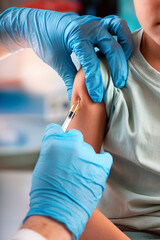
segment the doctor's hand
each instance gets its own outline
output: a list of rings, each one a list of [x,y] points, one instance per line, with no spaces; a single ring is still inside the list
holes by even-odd
[[[110,154],[106,153],[96,154],[92,147],[83,141],[83,136],[79,131],[74,129],[64,132],[60,126],[55,124],[51,124],[47,128],[45,135],[42,141],[42,145],[39,159],[35,167],[32,178],[32,185],[30,195],[30,209],[25,219],[26,219],[30,216],[35,215],[46,216],[56,220],[64,224],[74,235],[77,240],[81,235],[88,220],[96,207],[104,189],[107,178],[109,174],[112,163],[112,158]]]
[[[17,7],[8,9],[0,15],[0,41],[3,46],[11,52],[15,52],[22,48],[28,47],[33,49],[36,54],[45,62],[58,72],[64,81],[67,87],[69,99],[71,96],[74,78],[77,71],[70,57],[70,53],[74,52],[78,58],[81,64],[85,74],[87,90],[91,98],[94,102],[101,102],[103,95],[103,88],[102,79],[99,67],[99,62],[95,52],[94,47],[97,46],[106,57],[108,61],[115,86],[121,88],[125,86],[127,77],[127,65],[126,61],[130,56],[132,49],[132,37],[128,27],[125,21],[116,16],[110,16],[102,18],[91,16],[79,16],[74,13],[64,13],[46,10],[23,8],[15,8]],[[118,40],[117,42],[111,35],[116,35]]]

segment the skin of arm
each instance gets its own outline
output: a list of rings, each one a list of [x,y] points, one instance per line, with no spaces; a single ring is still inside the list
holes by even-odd
[[[37,216],[30,216],[25,222],[22,226],[21,229],[29,229],[34,231],[38,233],[48,240],[55,240],[53,239],[60,240],[72,240],[72,234],[64,225],[64,224],[58,222],[50,218],[45,217],[35,215]]]
[[[88,143],[94,148],[95,152],[99,153],[100,151],[104,136],[105,129],[107,120],[107,116],[105,104],[103,101],[100,103],[94,103],[89,96],[86,86],[84,73],[82,69],[80,69],[75,78],[72,95],[71,104],[74,104],[80,97],[80,107],[72,121],[68,129],[72,128],[77,129],[83,133],[84,141]],[[79,239],[82,240],[129,240],[129,238],[122,232],[108,219],[97,209],[96,209],[87,223],[85,230]]]
[[[0,60],[12,54],[0,44]]]
[[[80,70],[77,74],[74,81],[73,89],[71,101],[71,105],[74,104],[80,97],[80,106],[78,111],[77,111],[75,116],[70,124],[68,129],[77,129],[82,132],[84,139],[84,141],[90,144],[94,149],[96,153],[99,153],[101,148],[102,142],[104,137],[104,133],[107,119],[107,116],[105,108],[105,104],[102,100],[102,102],[97,104],[98,103],[93,102],[89,96],[86,86],[84,73],[82,69],[80,69]]]

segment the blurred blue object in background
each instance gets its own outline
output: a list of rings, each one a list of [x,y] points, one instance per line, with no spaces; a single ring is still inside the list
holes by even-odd
[[[124,19],[127,23],[131,31],[132,32],[141,27],[137,19],[134,8],[133,1],[134,0],[118,0],[117,15]]]
[[[27,141],[26,134],[25,136],[24,131],[16,130],[5,128],[1,129],[0,127],[1,131],[0,138],[0,147],[5,146],[21,146],[25,145],[25,144]],[[0,122],[1,124],[1,120]]]
[[[59,90],[55,90],[52,94],[50,92],[48,95],[38,94],[34,94],[26,91],[21,88],[8,88],[0,90],[0,169],[32,169],[37,161],[41,145],[41,143],[47,124],[53,122],[57,123],[62,124],[67,114],[70,105],[67,97],[67,93],[63,89]]]
[[[9,166],[10,160],[12,165],[17,166],[17,162],[18,156],[22,158],[19,160],[20,166],[27,165],[31,163],[23,162],[23,156],[29,153],[32,153],[32,155],[39,152],[40,148],[41,140],[42,139],[46,123],[43,116],[44,112],[44,96],[40,95],[34,95],[26,92],[21,89],[12,88],[8,89],[1,89],[0,94],[0,166]],[[8,162],[8,157],[11,158]],[[14,164],[15,159],[16,159],[16,163]]]
[[[39,95],[32,95],[21,90],[14,89],[11,90],[1,90],[0,93],[0,113],[10,114],[14,113],[15,114],[19,113],[22,114],[43,114],[44,112],[44,97]]]
[[[45,131],[46,125],[46,121],[39,115],[27,114],[29,115],[19,114],[0,114],[0,169],[32,169],[37,161],[40,149],[42,139]]]
[[[55,93],[46,95],[34,94],[27,92],[22,89],[12,88],[0,89],[0,168],[25,169],[31,169],[35,164],[38,158],[42,140],[47,123],[56,122],[62,124],[68,112],[69,104],[67,97],[63,90],[55,91]]]

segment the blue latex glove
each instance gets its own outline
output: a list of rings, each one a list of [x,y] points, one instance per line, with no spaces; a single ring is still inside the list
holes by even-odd
[[[102,79],[99,67],[99,62],[94,49],[95,45],[105,54],[108,61],[115,86],[121,88],[125,86],[128,72],[126,60],[128,59],[132,50],[132,37],[128,27],[125,21],[116,16],[109,16],[102,19],[102,18],[91,16],[79,16],[74,13],[62,13],[53,11],[23,8],[9,8],[0,15],[0,43],[11,52],[15,52],[21,48],[31,47],[40,58],[58,72],[64,81],[67,87],[69,98],[71,97],[72,88],[75,75],[77,71],[70,57],[70,53],[74,52],[78,58],[84,71],[86,79],[86,84],[88,92],[93,101],[97,102],[101,102],[103,95],[103,88]],[[111,36],[115,34],[118,38],[118,42]]]
[[[88,220],[94,210],[95,209],[104,189],[107,178],[109,174],[112,163],[112,156],[108,153],[96,154],[92,147],[83,141],[83,135],[77,130],[70,130],[64,133],[60,125],[52,124],[47,127],[46,133],[42,141],[42,145],[39,159],[35,167],[32,178],[32,185],[30,195],[30,209],[25,219],[29,216],[34,215],[38,215],[47,216],[57,220],[58,221],[65,224],[68,229],[73,233],[76,239],[81,235]]]

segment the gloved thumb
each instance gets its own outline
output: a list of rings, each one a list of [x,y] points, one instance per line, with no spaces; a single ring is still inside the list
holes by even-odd
[[[105,172],[106,172],[107,176],[107,178],[110,172],[111,167],[113,163],[113,157],[107,152],[102,152],[99,154],[97,154],[99,159],[98,159],[100,163],[101,163],[103,167]]]
[[[74,79],[77,72],[77,71],[71,59],[71,57],[63,53],[60,54],[62,55],[58,57],[56,62],[53,67],[60,76],[64,82],[67,88],[68,93],[68,97],[70,101],[71,99],[71,97],[73,85]]]
[[[63,129],[62,128],[59,124],[55,124],[53,123],[51,124],[50,124],[46,127],[45,136],[52,135],[60,135],[64,133]]]

